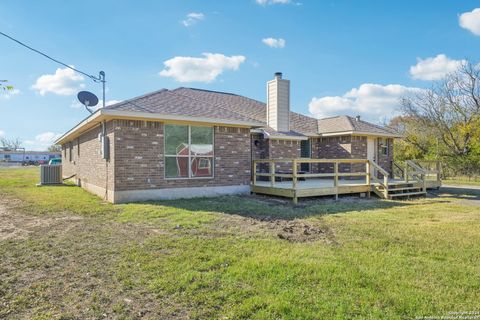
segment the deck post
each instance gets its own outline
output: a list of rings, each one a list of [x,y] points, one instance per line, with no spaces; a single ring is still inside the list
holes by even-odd
[[[437,178],[437,182],[440,183],[441,181],[441,162],[439,161],[436,162]]]
[[[427,177],[426,173],[422,173],[424,174],[421,174],[421,178],[423,179],[423,192],[427,192]]]
[[[335,196],[335,200],[338,200],[338,163],[336,160],[334,163],[334,180]]]
[[[297,161],[298,160],[294,159],[292,161],[292,186],[295,191],[297,187]]]
[[[254,187],[256,183],[257,164],[257,162],[255,159],[253,162],[253,183]]]
[[[408,167],[408,163],[406,161],[405,164],[405,170],[404,175],[405,173],[405,180],[407,184],[409,181]]]
[[[270,172],[271,186],[274,187],[275,183],[275,161],[271,161],[270,164]]]
[[[366,177],[366,183],[369,187],[368,191],[367,192],[367,197],[370,197],[371,183],[371,178],[370,174],[371,170],[370,166],[370,162],[368,159],[365,164],[366,164],[366,174],[365,179]]]
[[[385,199],[388,199],[388,175],[383,174],[385,175],[383,175],[384,185],[384,193]]]

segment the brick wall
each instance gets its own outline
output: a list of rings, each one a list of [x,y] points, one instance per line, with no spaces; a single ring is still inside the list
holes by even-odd
[[[337,137],[330,137],[314,138],[312,141],[312,158],[321,159],[352,159],[352,136],[339,136]],[[312,166],[312,172],[327,173],[333,173],[334,169],[334,164],[320,164]],[[339,172],[351,172],[351,164],[339,164]]]
[[[164,127],[162,122],[133,121],[127,120],[115,120],[115,151],[116,157],[115,165],[116,191],[125,190],[166,188],[219,186],[238,185],[249,185],[251,176],[251,167],[250,136],[249,129],[243,128],[215,126],[214,131],[214,178],[182,179],[164,179]]]
[[[107,135],[109,139],[110,147],[110,158],[107,162],[102,158],[101,151],[101,142],[98,140],[98,136],[101,131],[100,125],[88,131],[79,137],[62,145],[62,168],[64,177],[68,177],[75,174],[74,180],[85,186],[90,185],[105,189],[106,185],[108,190],[113,190],[114,186],[114,162],[115,156],[114,151],[114,144],[113,121],[107,122]],[[72,147],[71,154],[71,159],[69,148]]]
[[[284,140],[280,140],[268,139],[269,144],[268,148],[269,150],[269,159],[289,159],[300,158],[300,153],[301,149],[300,145],[300,141]],[[283,163],[279,162],[276,165],[277,170],[290,171],[292,170],[292,162],[287,162]]]

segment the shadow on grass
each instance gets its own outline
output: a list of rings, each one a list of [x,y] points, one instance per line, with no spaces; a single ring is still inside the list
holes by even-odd
[[[450,186],[448,187],[442,187],[438,190],[433,190],[429,191],[429,195],[435,197],[450,198],[463,199],[480,200],[480,189],[476,188],[470,188],[467,186],[456,187]]]
[[[410,201],[384,201],[376,198],[342,197],[339,201],[335,201],[329,198],[313,198],[301,200],[298,205],[294,205],[291,200],[281,198],[262,196],[223,196],[212,198],[201,198],[143,202],[143,204],[167,206],[195,212],[204,211],[222,213],[252,218],[264,221],[267,220],[291,220],[301,218],[331,214],[388,209],[395,207],[401,207],[414,205],[417,203]]]

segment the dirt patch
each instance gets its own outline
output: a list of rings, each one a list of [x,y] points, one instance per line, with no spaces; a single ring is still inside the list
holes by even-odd
[[[320,227],[311,225],[307,223],[299,221],[280,221],[278,220],[274,222],[278,227],[279,231],[277,235],[280,239],[286,240],[290,242],[305,242],[314,241],[322,239],[328,239],[328,230],[322,230]]]
[[[26,238],[33,232],[50,227],[55,224],[61,223],[67,226],[64,230],[66,232],[71,226],[71,222],[77,221],[83,219],[80,217],[68,216],[53,217],[29,215],[22,214],[18,212],[13,213],[18,208],[22,206],[22,201],[15,199],[10,199],[3,196],[0,202],[0,241],[11,239],[21,239]]]
[[[266,237],[275,237],[290,242],[302,242],[323,241],[329,244],[339,244],[335,239],[334,232],[324,223],[322,219],[306,220],[300,219],[288,220],[269,217],[252,217],[234,216],[230,215],[222,217],[216,224],[209,226],[211,231],[215,228],[215,232],[210,232],[210,236],[224,236],[230,233],[241,234],[246,237],[261,237],[262,235]]]

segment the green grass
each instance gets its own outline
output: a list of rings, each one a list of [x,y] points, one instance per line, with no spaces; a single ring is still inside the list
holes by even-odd
[[[117,205],[108,204],[76,187],[35,187],[38,173],[31,169],[0,170],[0,195],[6,199],[21,199],[15,206],[18,216],[48,221],[48,225],[33,228],[28,236],[0,241],[0,306],[0,317],[42,318],[124,318],[179,319],[406,319],[421,316],[443,316],[456,311],[480,311],[480,192],[474,190],[466,194],[443,194],[425,199],[401,202],[362,199],[326,200],[304,200],[298,205],[267,198],[231,197],[196,199]]]

